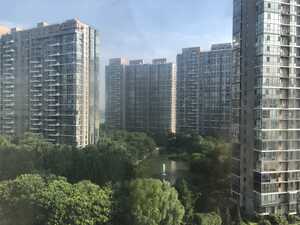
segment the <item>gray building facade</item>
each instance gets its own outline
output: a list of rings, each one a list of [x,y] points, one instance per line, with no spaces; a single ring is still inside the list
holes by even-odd
[[[299,61],[300,53],[300,2],[296,0],[281,1],[277,0],[234,0],[234,23],[233,36],[235,69],[233,111],[233,133],[235,137],[235,149],[233,155],[233,166],[232,187],[233,197],[245,212],[252,215],[256,213],[263,215],[274,214],[298,214],[300,210],[300,126],[299,122],[300,114],[300,82],[300,65]]]
[[[176,103],[176,81],[175,64],[166,62],[166,59],[154,59],[152,64],[145,64],[143,60],[132,60],[128,62],[123,60],[112,59],[106,69],[106,123],[109,128],[118,129],[125,129],[129,131],[148,132],[158,134],[169,132],[175,133],[175,129],[176,111],[175,107]]]
[[[39,23],[38,27],[26,30],[13,29],[7,34],[1,36],[0,41],[0,135],[22,136],[26,132],[41,134],[50,142],[82,146],[96,142],[99,132],[100,119],[99,106],[99,36],[96,30],[77,20],[69,20],[60,24],[49,25],[45,23]]]
[[[114,129],[125,129],[125,68],[128,63],[128,60],[124,58],[115,58],[109,60],[109,65],[106,66],[105,71],[105,85],[106,89],[105,102],[105,122],[107,127]]]
[[[177,132],[191,132],[198,133],[202,135],[214,135],[218,136],[229,137],[231,126],[231,100],[232,58],[232,44],[220,44],[212,45],[211,50],[202,52],[199,47],[182,49],[182,54],[177,55]]]

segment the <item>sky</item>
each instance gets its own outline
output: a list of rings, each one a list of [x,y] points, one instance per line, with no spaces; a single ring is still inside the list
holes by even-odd
[[[176,55],[181,52],[181,48],[199,46],[204,50],[208,50],[211,44],[231,41],[232,25],[232,4],[233,0],[0,0],[0,24],[11,27],[30,28],[34,27],[38,22],[45,21],[49,23],[58,23],[72,18],[76,18],[94,27],[100,32],[101,40],[101,97],[102,107],[104,104],[104,68],[107,63],[109,58],[120,57],[122,56],[131,59],[143,59],[147,62],[154,58],[166,57],[170,61],[175,63]]]

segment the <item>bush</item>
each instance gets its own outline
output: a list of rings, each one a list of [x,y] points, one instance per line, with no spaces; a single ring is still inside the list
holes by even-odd
[[[271,224],[274,225],[288,225],[288,221],[286,217],[285,216],[277,215],[271,215],[267,217]]]
[[[201,213],[196,213],[194,216],[194,224],[197,225],[220,225],[222,224],[222,220],[220,216],[217,214],[213,212],[214,213],[209,213],[205,214]]]

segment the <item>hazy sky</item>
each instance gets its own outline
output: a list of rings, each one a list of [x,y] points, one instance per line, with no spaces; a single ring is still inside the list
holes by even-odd
[[[184,47],[199,46],[204,50],[209,49],[210,45],[214,43],[225,42],[231,42],[232,18],[232,0],[0,0],[1,11],[0,16],[0,25],[27,28],[35,26],[37,22],[44,21],[51,23],[61,22],[67,19],[76,18],[95,27],[100,31],[101,37],[101,54],[102,78],[104,65],[110,57],[126,56],[130,58],[143,58],[147,61],[153,58],[160,57],[166,57],[170,60],[174,61],[178,52]]]

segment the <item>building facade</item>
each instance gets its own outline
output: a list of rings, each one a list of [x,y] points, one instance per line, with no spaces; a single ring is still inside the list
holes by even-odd
[[[148,132],[158,134],[169,132],[175,133],[176,107],[176,81],[175,64],[166,62],[166,59],[154,59],[152,64],[145,64],[143,60],[132,60],[128,62],[120,59],[112,59],[106,69],[106,123],[109,128],[118,129],[125,129],[129,131]]]
[[[191,132],[198,133],[202,135],[212,135],[228,137],[230,133],[231,123],[231,104],[232,54],[232,44],[218,44],[216,45],[212,45],[211,50],[202,52],[199,47],[197,48],[187,48],[182,50],[182,54],[177,55],[177,132]]]
[[[106,97],[105,104],[105,120],[106,126],[112,129],[125,129],[125,72],[125,68],[128,63],[127,59],[121,58],[109,59],[109,65],[106,66],[105,71],[105,82],[106,92],[105,99]]]
[[[177,54],[177,94],[176,117],[176,129],[178,133],[187,132],[194,132],[199,133],[200,122],[199,118],[200,110],[199,106],[200,92],[200,58],[201,52],[199,46],[194,48],[186,48],[182,50],[182,54]]]
[[[49,25],[45,23],[39,23],[37,28],[25,30],[12,29],[9,34],[3,35],[0,39],[0,135],[22,136],[26,132],[41,134],[50,142],[82,146],[96,142],[98,136],[100,123],[99,114],[99,36],[96,30],[77,20],[70,20],[60,24]]]
[[[235,150],[233,156],[233,165],[232,188],[234,197],[247,214],[298,214],[300,210],[300,125],[299,121],[300,115],[300,65],[299,61],[300,55],[300,2],[296,0],[287,0],[283,1],[275,0],[234,0],[234,25],[233,34],[235,70],[234,118],[233,132],[236,138]]]
[[[232,73],[232,44],[217,44],[211,46],[211,51],[200,53],[200,79],[199,120],[200,135],[201,134],[216,136],[229,137],[231,125],[231,107],[232,91],[231,87]]]

